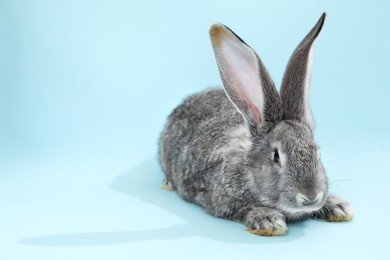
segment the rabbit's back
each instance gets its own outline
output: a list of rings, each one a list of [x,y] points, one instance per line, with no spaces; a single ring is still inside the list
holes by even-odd
[[[210,198],[205,198],[215,184],[220,178],[216,176],[217,172],[221,172],[222,163],[228,152],[227,147],[234,149],[235,145],[230,143],[236,142],[238,146],[245,144],[246,135],[242,117],[237,111],[222,89],[209,89],[187,97],[170,115],[167,123],[161,135],[160,140],[159,159],[168,183],[173,186],[184,199],[202,204],[201,200],[206,200]]]

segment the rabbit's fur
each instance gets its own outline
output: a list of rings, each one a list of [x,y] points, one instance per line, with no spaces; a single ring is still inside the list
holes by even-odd
[[[312,46],[321,29],[325,19],[324,13],[315,26],[297,47],[289,61],[279,95],[272,80],[257,54],[252,49],[227,27],[221,24],[216,24],[211,27],[210,34],[224,89],[209,89],[190,96],[170,114],[168,121],[160,137],[159,160],[165,175],[163,187],[167,189],[175,189],[183,199],[201,205],[210,214],[240,222],[247,226],[249,232],[261,235],[281,235],[287,232],[286,222],[312,217],[321,218],[331,221],[344,221],[352,219],[352,212],[347,202],[328,193],[327,180],[319,154],[319,149],[313,138],[313,123],[309,106],[310,66]]]

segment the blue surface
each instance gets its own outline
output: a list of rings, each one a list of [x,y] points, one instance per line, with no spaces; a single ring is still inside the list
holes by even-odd
[[[386,163],[390,155],[389,85],[390,35],[388,28],[390,21],[388,1],[293,1],[215,1],[211,2],[189,1],[32,1],[2,0],[0,7],[0,259],[209,259],[216,258],[235,259],[247,257],[263,259],[341,259],[384,259],[388,258],[389,208],[388,204],[390,173]],[[174,193],[159,189],[162,174],[156,159],[157,138],[168,114],[185,96],[208,86],[221,85],[207,32],[209,25],[217,21],[225,23],[257,50],[278,86],[286,63],[296,45],[315,23],[324,10],[328,13],[327,22],[315,46],[311,101],[316,124],[316,138],[322,148],[322,156],[331,183],[330,190],[348,199],[353,207],[357,217],[350,223],[334,224],[310,220],[289,225],[289,233],[284,237],[267,238],[250,235],[242,225],[209,216],[200,207],[184,202]]]

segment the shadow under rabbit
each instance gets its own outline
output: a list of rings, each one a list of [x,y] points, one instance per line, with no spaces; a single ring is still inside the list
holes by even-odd
[[[40,246],[86,246],[107,245],[154,240],[167,240],[191,237],[199,237],[222,242],[252,244],[287,243],[304,237],[305,222],[300,222],[289,224],[289,232],[286,236],[276,237],[262,237],[253,235],[246,232],[244,225],[223,219],[217,218],[207,214],[202,208],[194,204],[183,201],[175,192],[160,189],[160,185],[164,175],[161,171],[156,158],[144,162],[117,177],[110,186],[113,190],[136,198],[145,203],[159,207],[163,210],[176,215],[186,223],[168,227],[142,230],[112,231],[80,233],[68,233],[26,238],[17,242],[25,245]]]

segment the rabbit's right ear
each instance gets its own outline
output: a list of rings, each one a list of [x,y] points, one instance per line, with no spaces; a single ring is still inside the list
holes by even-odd
[[[263,64],[254,51],[246,43],[227,27],[221,24],[213,24],[209,31],[218,67],[225,91],[232,102],[243,116],[253,135],[255,135],[259,127],[267,121],[275,122],[281,119],[282,115],[281,101],[278,95],[274,84]]]
[[[282,82],[280,94],[283,105],[284,115],[284,119],[298,120],[306,124],[311,129],[315,128],[309,104],[310,81],[311,73],[311,60],[313,44],[321,31],[327,14],[323,13],[317,23],[296,48],[291,57],[288,63]]]

